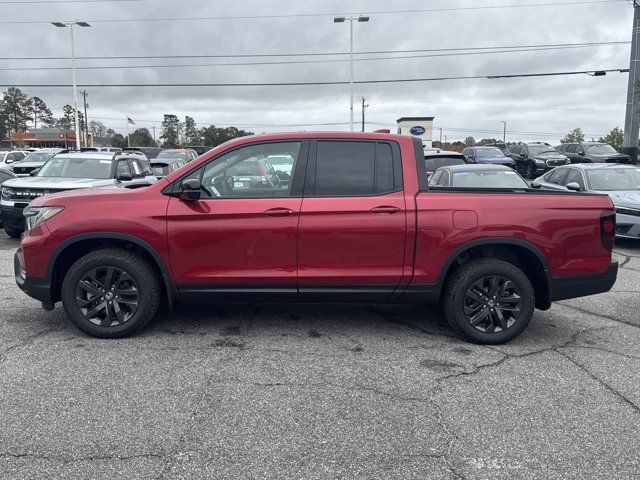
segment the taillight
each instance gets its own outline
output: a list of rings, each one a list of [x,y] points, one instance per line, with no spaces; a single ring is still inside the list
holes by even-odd
[[[605,248],[609,250],[613,250],[615,239],[615,232],[616,218],[615,214],[603,213],[600,218],[600,224],[601,238],[602,244]]]

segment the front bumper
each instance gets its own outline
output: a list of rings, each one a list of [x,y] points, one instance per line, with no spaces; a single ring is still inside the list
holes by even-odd
[[[16,283],[20,289],[30,297],[42,302],[43,308],[49,310],[53,309],[53,303],[51,297],[51,287],[49,282],[45,279],[27,278],[25,272],[20,249],[14,254],[14,270]]]
[[[24,231],[26,227],[25,222],[25,218],[23,214],[23,210],[27,204],[20,204],[20,206],[1,206],[0,209],[1,221],[4,227],[4,228],[13,230]]]
[[[610,266],[601,274],[583,276],[561,277],[551,277],[551,295],[552,301],[556,301],[592,295],[607,292],[611,289],[617,280],[618,262],[612,262]]]
[[[616,236],[621,238],[625,238],[640,239],[640,217],[638,216],[628,215],[616,213]]]

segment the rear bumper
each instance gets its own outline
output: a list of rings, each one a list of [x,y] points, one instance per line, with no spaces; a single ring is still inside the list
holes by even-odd
[[[5,228],[14,230],[25,231],[25,218],[23,214],[23,207],[0,206],[1,222]]]
[[[614,262],[601,274],[597,275],[562,277],[551,277],[551,287],[552,301],[556,301],[592,295],[607,292],[612,288],[615,283],[617,278],[618,266],[618,262]]]

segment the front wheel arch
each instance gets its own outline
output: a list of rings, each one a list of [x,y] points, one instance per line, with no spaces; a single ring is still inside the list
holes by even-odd
[[[152,245],[136,236],[117,232],[96,232],[77,235],[69,238],[60,243],[49,258],[45,278],[50,286],[52,303],[61,301],[61,289],[64,276],[73,263],[86,254],[96,249],[111,248],[121,248],[133,251],[145,259],[162,279],[162,293],[171,309],[179,299],[179,294],[166,263]]]

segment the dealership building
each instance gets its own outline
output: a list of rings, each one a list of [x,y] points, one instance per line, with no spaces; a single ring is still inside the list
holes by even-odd
[[[3,140],[4,146],[42,148],[75,148],[76,137],[75,133],[69,130],[54,128],[44,128],[40,129],[30,129],[26,132],[16,132],[12,133],[9,139]]]
[[[403,135],[411,135],[416,136],[422,139],[423,146],[426,148],[431,148],[433,140],[433,125],[434,117],[403,117],[397,120],[397,133]]]

